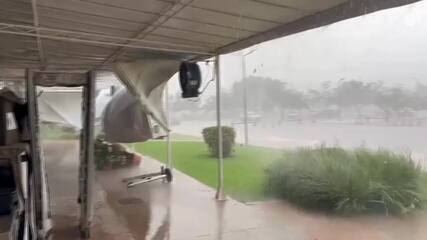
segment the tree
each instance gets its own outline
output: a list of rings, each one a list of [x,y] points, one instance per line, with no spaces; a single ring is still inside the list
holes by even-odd
[[[196,100],[183,99],[180,93],[178,93],[176,94],[171,96],[170,105],[170,109],[173,111],[180,111],[191,110],[195,110],[199,109],[200,105],[200,102]]]
[[[417,83],[415,86],[414,92],[413,97],[414,95],[414,107],[417,109],[427,109],[427,85],[425,84]]]
[[[382,87],[382,82],[372,83],[365,83],[360,81],[352,80],[348,81],[340,80],[336,88],[332,92],[329,101],[330,103],[345,107],[350,106],[364,105],[373,104],[378,93],[378,89]]]
[[[411,107],[411,98],[403,89],[395,87],[390,89],[385,89],[387,90],[380,93],[379,93],[376,99],[376,105],[387,111],[391,110],[394,111],[400,111],[407,107]]]
[[[251,76],[246,79],[247,89],[248,108],[254,110],[268,112],[276,108],[281,108],[299,109],[307,106],[304,94],[295,90],[287,88],[286,83],[276,79],[258,77],[254,76]],[[234,84],[231,91],[231,94],[237,103],[236,107],[242,106],[243,92],[244,88],[242,80]]]
[[[290,89],[284,89],[281,97],[280,104],[281,108],[288,109],[300,109],[307,108],[308,106],[306,98],[306,96],[302,93],[298,91]]]

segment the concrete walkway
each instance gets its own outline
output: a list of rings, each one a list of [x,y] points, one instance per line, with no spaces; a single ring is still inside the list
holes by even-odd
[[[174,183],[153,182],[128,189],[120,182],[120,178],[159,170],[160,164],[156,161],[145,158],[140,167],[97,172],[95,215],[93,222],[92,239],[107,240],[125,240],[129,239],[142,240],[292,240],[422,240],[427,239],[427,218],[424,213],[403,219],[375,217],[353,218],[338,218],[306,213],[281,202],[272,202],[248,205],[230,199],[224,202],[214,200],[214,190],[175,170]],[[74,141],[57,141],[44,143],[52,202],[54,224],[53,239],[78,239],[77,225],[78,221],[77,188],[77,168],[78,144]]]

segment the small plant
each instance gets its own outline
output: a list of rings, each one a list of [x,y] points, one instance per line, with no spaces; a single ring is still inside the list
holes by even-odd
[[[268,193],[287,200],[303,207],[330,211],[341,214],[367,213],[402,214],[408,213],[421,206],[424,183],[421,185],[422,173],[409,156],[394,153],[384,150],[373,151],[362,148],[351,150],[345,150],[341,148],[330,148],[322,147],[317,149],[300,149],[292,152],[276,163],[270,168],[266,189]]]
[[[218,136],[218,127],[209,127],[204,129],[203,129],[202,133],[204,141],[208,146],[210,152],[214,157],[218,157],[219,153]],[[223,126],[222,128],[223,140],[223,157],[230,157],[234,151],[235,140],[235,136],[236,134],[234,129],[230,127],[227,127]]]
[[[131,165],[134,157],[134,154],[127,151],[122,145],[114,143],[113,144],[103,141],[102,138],[98,137],[95,142],[95,155],[94,153],[95,161],[95,165],[97,170],[102,170],[114,168],[126,167]]]
[[[98,137],[95,141],[95,155],[94,153],[95,159],[95,165],[97,170],[101,170],[103,169],[109,164],[110,160],[110,151],[108,145],[103,142],[104,141],[99,138]]]

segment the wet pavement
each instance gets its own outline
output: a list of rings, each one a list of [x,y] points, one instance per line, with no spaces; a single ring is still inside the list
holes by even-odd
[[[0,216],[0,240],[4,240],[8,239],[8,231],[10,226],[10,222],[11,220],[9,216],[2,215],[4,216]]]
[[[92,232],[92,239],[113,240],[125,240],[129,239],[144,240],[292,240],[403,240],[427,240],[427,214],[421,213],[405,218],[369,217],[348,218],[330,217],[319,214],[307,213],[282,202],[266,202],[247,205],[231,199],[221,202],[214,200],[214,190],[179,172],[175,171],[173,183],[152,182],[127,189],[120,178],[159,170],[160,166],[157,161],[145,157],[140,166],[117,170],[102,171],[97,174],[95,209]],[[78,229],[77,180],[78,174],[77,167],[78,145],[76,141],[55,141],[44,144],[50,188],[54,226],[52,239],[79,239]]]

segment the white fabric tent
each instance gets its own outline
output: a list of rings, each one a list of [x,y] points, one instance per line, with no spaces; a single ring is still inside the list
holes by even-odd
[[[178,70],[180,62],[175,60],[161,59],[155,60],[142,60],[135,62],[129,62],[117,63],[113,66],[116,74],[122,82],[126,85],[130,92],[140,104],[141,108],[165,129],[168,129],[167,124],[166,115],[163,108],[163,91],[167,82]]]
[[[103,113],[106,107],[113,97],[113,94],[111,93],[111,89],[101,89],[98,93],[96,97],[96,101],[95,118],[95,123],[96,125],[100,124]]]
[[[56,123],[65,126],[73,127],[77,129],[81,129],[82,125],[81,111],[82,101],[82,91],[55,91],[53,92],[42,92],[38,99],[40,118],[41,121]]]
[[[59,124],[64,126],[71,127],[78,129],[82,129],[81,105],[82,107],[82,90],[71,90],[50,91],[46,88],[38,98],[38,103],[40,118],[41,122],[47,122]],[[95,125],[99,126],[101,123],[104,109],[112,98],[110,89],[103,89],[98,92],[96,99]]]
[[[105,109],[102,122],[103,127],[103,131],[105,135],[105,140],[109,142],[115,142],[128,143],[145,141],[152,138],[153,136],[150,123],[147,115],[140,106],[138,99],[131,95],[125,88],[116,93]]]

